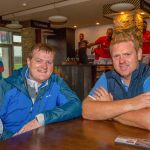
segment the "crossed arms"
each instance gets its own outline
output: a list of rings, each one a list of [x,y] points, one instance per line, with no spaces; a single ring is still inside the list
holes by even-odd
[[[112,119],[126,125],[137,127],[145,129],[150,130],[150,92],[147,92],[143,94],[141,94],[135,97],[128,99],[119,100],[113,101],[113,99],[112,95],[108,93],[105,89],[101,87],[95,91],[94,100],[90,97],[89,96],[84,99],[82,107],[82,114],[83,118],[93,120],[103,120]]]

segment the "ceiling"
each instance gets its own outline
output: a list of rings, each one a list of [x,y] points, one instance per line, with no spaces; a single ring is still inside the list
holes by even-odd
[[[75,25],[80,28],[81,27],[91,26],[95,25],[96,22],[100,22],[100,24],[111,24],[113,20],[103,17],[103,5],[108,4],[109,4],[121,1],[122,0],[1,0],[0,3],[0,17],[1,15],[3,20],[20,20],[18,21],[34,20],[48,22],[48,17],[54,15],[63,15],[67,17],[68,17],[68,22],[64,25],[67,27],[72,27]],[[28,4],[25,6],[21,5],[24,3]]]

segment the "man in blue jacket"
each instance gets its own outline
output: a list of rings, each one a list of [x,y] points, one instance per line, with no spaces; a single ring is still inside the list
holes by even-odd
[[[104,73],[99,79],[89,94],[85,99],[83,103],[83,117],[87,119],[94,120],[114,120],[126,125],[137,127],[145,129],[150,130],[150,67],[144,64],[140,63],[142,56],[142,51],[141,47],[142,45],[139,40],[137,36],[135,31],[121,31],[123,32],[114,33],[113,36],[110,47],[110,52],[112,59],[114,70]]]
[[[20,134],[25,132],[39,127],[50,123],[63,121],[78,117],[81,115],[81,103],[79,99],[75,93],[69,88],[62,78],[53,73],[53,65],[55,53],[54,49],[44,44],[38,44],[32,49],[27,60],[27,66],[13,72],[12,76],[1,80],[0,85],[0,116],[3,126],[2,140],[6,139],[15,135]]]

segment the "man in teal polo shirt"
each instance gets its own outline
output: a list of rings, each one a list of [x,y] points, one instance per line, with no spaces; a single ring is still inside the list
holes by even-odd
[[[114,120],[126,125],[137,127],[145,129],[150,130],[150,71],[150,66],[140,63],[142,56],[142,48],[141,50],[142,43],[140,43],[135,31],[121,31],[123,32],[114,33],[113,36],[110,47],[110,52],[112,59],[114,70],[104,73],[99,79],[89,94],[85,99],[83,103],[83,118],[93,120]]]

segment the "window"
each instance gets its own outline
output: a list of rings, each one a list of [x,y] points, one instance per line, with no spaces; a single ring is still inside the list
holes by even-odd
[[[21,35],[20,35],[17,33],[13,33],[13,39],[12,37],[13,41],[13,62],[14,66],[13,64],[13,69],[18,69],[22,67],[22,46],[21,45],[22,39]]]
[[[14,69],[18,69],[22,67],[22,47],[20,46],[13,46],[14,56]]]
[[[0,44],[8,44],[12,43],[12,42],[11,38],[12,34],[11,32],[4,31],[0,31]]]
[[[8,77],[11,73],[13,70],[14,69],[20,69],[18,68],[22,67],[22,38],[19,32],[16,32],[4,31],[0,29],[0,60],[2,60],[4,67],[4,72],[2,73],[3,77]]]
[[[8,77],[10,73],[10,58],[9,60],[10,56],[10,52],[9,54],[10,50],[10,48],[8,47],[0,47],[0,59],[3,63],[4,67],[4,72],[2,74],[3,77]]]
[[[21,43],[22,41],[22,40],[20,35],[15,35],[14,33],[13,38],[13,42],[16,43]]]

